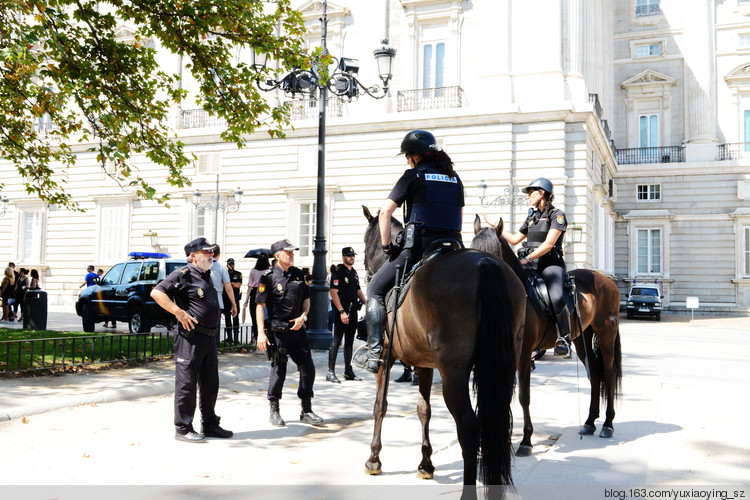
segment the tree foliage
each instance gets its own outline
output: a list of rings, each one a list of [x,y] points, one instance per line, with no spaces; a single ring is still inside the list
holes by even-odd
[[[65,190],[65,171],[76,164],[76,152],[82,148],[94,151],[103,170],[123,186],[131,186],[142,198],[153,199],[157,192],[139,172],[132,159],[143,153],[150,161],[166,168],[166,180],[174,188],[191,184],[182,170],[194,161],[193,155],[186,153],[167,120],[171,108],[188,97],[177,72],[171,73],[160,63],[162,54],[179,55],[199,85],[198,101],[204,110],[226,120],[227,126],[221,138],[242,148],[245,136],[259,128],[266,128],[271,136],[283,137],[282,127],[289,124],[288,111],[283,105],[272,107],[255,86],[256,78],[265,78],[273,69],[257,69],[237,59],[238,50],[262,52],[278,62],[279,72],[311,64],[302,48],[303,23],[299,13],[290,8],[290,0],[265,2],[258,0],[0,0],[0,113],[4,114],[0,135],[0,154],[16,166],[29,194],[50,203],[76,209],[78,205]],[[126,25],[135,32],[128,40],[117,39],[117,31]],[[160,193],[163,202],[169,195]]]

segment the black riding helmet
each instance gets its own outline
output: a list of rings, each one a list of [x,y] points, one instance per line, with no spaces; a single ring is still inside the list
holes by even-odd
[[[401,145],[401,149],[399,154],[412,153],[423,155],[428,152],[433,152],[437,151],[437,143],[433,134],[424,130],[414,130],[405,135]]]
[[[522,189],[522,193],[528,194],[530,189],[535,188],[542,189],[550,195],[553,195],[553,184],[546,178],[540,177],[531,182],[529,185]]]

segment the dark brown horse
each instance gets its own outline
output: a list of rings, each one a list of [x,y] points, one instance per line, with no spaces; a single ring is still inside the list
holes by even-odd
[[[418,467],[418,478],[433,478],[434,468],[431,459],[432,449],[429,437],[430,397],[434,369],[438,369],[442,378],[444,400],[456,423],[464,464],[464,485],[476,485],[478,456],[480,464],[481,477],[486,485],[511,484],[512,432],[511,402],[513,395],[517,350],[522,339],[525,298],[523,287],[509,266],[485,253],[469,249],[463,249],[433,259],[415,272],[412,284],[398,313],[393,335],[390,365],[397,360],[416,367],[419,379],[418,413],[422,427],[422,459]],[[370,456],[366,463],[366,473],[373,475],[380,474],[382,469],[380,458],[382,425],[386,410],[383,401],[386,369],[384,363],[377,374],[377,394],[374,410],[375,424]],[[363,206],[369,225],[365,238],[368,265],[385,262],[376,253],[375,248],[382,254],[377,215],[373,217]],[[472,406],[468,382],[474,370],[473,386],[477,397],[476,412]],[[393,228],[398,229],[399,223],[392,219]]]
[[[606,405],[605,419],[600,433],[601,437],[607,438],[613,436],[614,403],[619,395],[622,375],[620,338],[619,331],[619,290],[612,280],[593,270],[578,269],[568,273],[575,278],[583,335],[582,339],[576,315],[571,314],[571,334],[578,356],[584,364],[589,363],[591,395],[588,417],[579,432],[584,435],[593,434],[595,430],[595,421],[599,416],[600,396],[605,399]],[[520,456],[529,456],[532,448],[531,439],[533,428],[529,412],[530,396],[530,368],[532,352],[538,349],[552,349],[557,339],[554,321],[550,322],[539,317],[531,305],[527,304],[523,345],[518,364],[519,390],[519,401],[524,411],[524,435],[516,454]],[[475,236],[470,246],[498,256],[511,267],[520,279],[525,279],[525,272],[511,246],[502,236],[503,223],[502,218],[494,230],[490,228],[482,228],[478,215],[474,223]],[[552,334],[541,344],[548,328],[552,328]]]

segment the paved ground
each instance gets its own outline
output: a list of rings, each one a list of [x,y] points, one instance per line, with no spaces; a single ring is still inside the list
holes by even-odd
[[[383,476],[373,477],[363,474],[372,434],[373,378],[336,385],[324,382],[325,353],[315,354],[318,371],[314,409],[328,421],[325,428],[313,428],[296,422],[299,413],[295,376],[288,377],[281,410],[289,425],[281,430],[268,425],[265,395],[268,367],[258,355],[222,355],[220,362],[222,388],[217,406],[223,425],[235,432],[235,438],[196,445],[174,442],[172,424],[172,362],[159,362],[142,368],[91,375],[81,374],[0,381],[0,418],[11,419],[0,423],[0,497],[5,498],[69,498],[115,496],[146,498],[245,498],[250,495],[298,498],[457,498],[462,476],[462,462],[452,419],[443,405],[439,378],[434,385],[431,436],[437,470],[433,481],[416,480],[415,469],[420,459],[420,431],[415,409],[416,389],[406,384],[392,384],[383,436]],[[692,326],[686,317],[665,316],[662,322],[624,320],[621,328],[623,352],[623,398],[618,406],[613,439],[576,434],[589,400],[584,368],[573,361],[544,357],[532,377],[532,412],[535,428],[533,456],[514,459],[513,474],[520,498],[639,498],[643,486],[659,488],[645,493],[666,499],[670,489],[681,488],[693,497],[718,497],[728,484],[750,499],[750,436],[745,431],[750,404],[749,319],[696,319]],[[515,403],[514,444],[520,442],[521,408]],[[103,486],[115,484],[131,485],[120,491]],[[41,485],[38,489],[12,487],[8,485]]]

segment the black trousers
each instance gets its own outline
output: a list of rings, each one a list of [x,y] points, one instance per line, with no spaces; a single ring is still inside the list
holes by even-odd
[[[312,358],[308,335],[304,326],[299,330],[281,334],[276,334],[276,345],[280,348],[285,348],[288,354],[297,366],[300,373],[297,395],[301,400],[313,398],[313,387],[315,376],[315,366]],[[286,359],[281,362],[272,364],[267,396],[268,400],[281,400],[282,392],[287,370],[287,364]]]
[[[357,311],[355,308],[349,315],[349,324],[344,324],[341,320],[341,315],[336,311],[334,311],[334,318],[333,336],[329,351],[329,360],[328,367],[330,371],[335,371],[335,363],[338,353],[339,347],[344,339],[344,357],[346,372],[351,371],[351,358],[353,346],[353,342],[357,331],[358,321],[358,316]]]
[[[201,419],[204,426],[218,425],[220,419],[215,413],[215,405],[219,388],[217,351],[214,337],[201,334],[195,334],[186,339],[183,335],[176,335],[174,342],[175,378],[174,422],[177,430],[182,433],[194,430],[193,423],[196,406],[196,389],[199,385]]]
[[[564,276],[566,271],[565,267],[557,265],[550,265],[540,270],[541,276],[546,284],[555,315],[559,314],[565,305],[564,298]]]
[[[231,312],[231,303],[229,303],[228,306],[223,309],[223,313],[225,321],[225,325],[226,329],[225,331],[226,339],[231,341],[232,340],[236,342],[239,341],[240,313],[239,313],[234,317],[232,317]]]
[[[256,303],[257,287],[253,287],[250,293],[249,299],[249,306],[248,313],[251,317],[252,329],[252,336],[251,341],[254,342],[256,341],[258,334],[257,322],[256,315]]]

